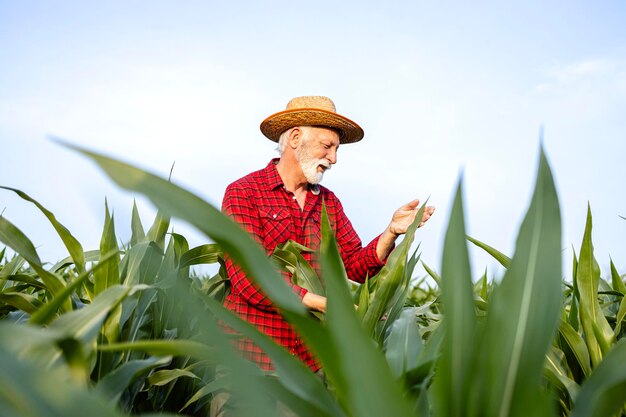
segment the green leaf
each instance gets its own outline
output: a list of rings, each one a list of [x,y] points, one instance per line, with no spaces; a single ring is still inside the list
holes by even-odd
[[[137,351],[159,356],[188,356],[200,359],[209,359],[214,358],[214,349],[203,343],[195,341],[182,339],[176,340],[161,340],[154,339],[150,340],[142,340],[131,342],[123,342],[97,346],[99,351],[110,352]]]
[[[33,314],[41,305],[41,301],[36,297],[32,295],[24,293],[16,292],[4,292],[0,294],[0,304],[6,304],[12,306],[29,314]]]
[[[119,252],[115,251],[104,256],[91,270],[84,272],[67,286],[50,301],[40,308],[30,317],[29,322],[32,324],[41,324],[48,323],[53,317],[62,304],[68,301],[71,296],[93,273],[95,271],[107,265],[108,262],[112,259],[119,256]]]
[[[154,284],[157,275],[163,259],[163,254],[160,248],[153,242],[142,242],[135,245],[128,250],[125,257],[127,264],[127,270],[123,277],[123,281],[125,285],[134,285],[142,283],[149,284]]]
[[[61,277],[44,269],[40,259],[31,241],[16,227],[2,216],[0,216],[0,240],[9,247],[22,256],[37,273],[44,283],[49,291],[54,295],[59,294],[65,287],[65,283]],[[68,299],[62,306],[64,311],[70,311],[72,307]]]
[[[72,311],[61,316],[50,325],[50,328],[54,329],[69,338],[73,338],[81,341],[85,346],[90,348],[95,341],[106,318],[110,311],[119,305],[132,289],[129,287],[124,287],[117,285],[109,288],[96,297],[91,304],[79,310]]]
[[[131,231],[132,231],[130,243],[131,247],[145,240],[145,233],[143,227],[137,208],[135,200],[133,200],[133,204],[131,220]]]
[[[578,290],[578,286],[576,278],[576,272],[578,268],[578,260],[575,251],[572,247],[572,255],[573,263],[572,272],[573,276],[572,278],[573,286],[571,298],[570,310],[568,318],[568,321],[572,326],[575,331],[579,331],[580,323],[579,316],[578,301],[580,298],[580,294]]]
[[[152,373],[148,378],[148,383],[153,386],[163,386],[179,378],[184,378],[201,379],[192,372],[182,369],[166,369]]]
[[[602,345],[606,345],[612,343],[613,332],[603,313],[598,300],[598,289],[600,278],[600,269],[593,255],[592,230],[592,217],[590,207],[588,206],[586,226],[582,243],[576,276],[576,282],[580,297],[579,301],[580,305],[580,317],[583,330],[590,354],[591,359],[593,366],[597,366],[602,360]],[[599,332],[594,332],[593,325],[598,327]],[[604,340],[599,341],[598,336]]]
[[[578,384],[568,376],[568,372],[565,366],[561,363],[560,358],[564,353],[553,347],[546,356],[546,365],[544,369],[544,374],[554,387],[561,391],[564,394],[571,400],[575,399],[580,388]]]
[[[224,323],[243,335],[249,338],[265,352],[271,358],[277,374],[285,388],[297,396],[301,401],[315,406],[319,411],[321,416],[338,416],[343,414],[318,377],[313,374],[300,360],[293,356],[286,350],[272,341],[269,337],[262,333],[254,326],[238,317],[212,298],[206,297],[204,301],[215,316]]]
[[[93,393],[80,388],[69,382],[70,376],[66,368],[58,367],[43,371],[38,363],[31,362],[29,357],[23,357],[7,350],[0,346],[0,384],[3,388],[0,392],[0,409],[3,415],[15,417],[27,417],[36,416],[55,417],[84,416],[87,409],[89,417],[120,417],[113,404],[109,404]],[[12,334],[4,331],[2,337],[6,337]],[[8,326],[2,329],[10,329]]]
[[[465,237],[466,237],[462,196],[462,179],[459,178],[444,243],[441,282],[441,298],[445,314],[443,325],[445,329],[445,340],[437,368],[437,373],[433,383],[433,400],[434,415],[443,417],[464,416],[468,415],[469,395],[471,384],[473,383],[471,371],[474,358],[474,350],[476,321],[469,259]]]
[[[382,345],[392,323],[394,323],[404,308],[409,294],[412,275],[420,257],[418,243],[418,247],[408,259],[404,271],[404,277],[400,285],[393,296],[390,301],[387,313],[377,327],[375,333],[375,340],[379,342]]]
[[[435,271],[422,261],[423,262],[421,262],[424,268],[427,273],[435,282],[440,288],[441,286],[441,278]]]
[[[45,215],[59,235],[74,262],[79,273],[84,271],[85,267],[85,261],[83,253],[83,248],[76,238],[71,234],[67,228],[57,221],[55,215],[44,207],[38,202],[25,193],[17,189],[4,186],[0,186],[1,188],[15,192],[19,196],[23,199],[32,203]]]
[[[63,144],[89,157],[101,167],[113,181],[123,188],[143,193],[158,207],[169,214],[184,219],[218,243],[233,259],[239,263],[247,275],[260,285],[268,296],[284,311],[292,311],[302,316],[306,311],[298,298],[269,261],[263,249],[237,224],[218,210],[195,195],[161,178],[129,165],[73,145]]]
[[[20,254],[16,254],[9,262],[2,266],[2,269],[0,269],[0,279],[6,279],[10,275],[14,275],[20,272],[26,261]],[[7,248],[5,247],[3,251]],[[0,215],[0,219],[2,218]]]
[[[94,295],[96,296],[110,287],[115,285],[120,284],[119,259],[111,258],[104,267],[94,272]],[[109,213],[108,206],[105,202],[105,222],[100,244],[100,252],[101,260],[111,252],[115,252],[119,250],[116,239],[113,217]]]
[[[288,271],[292,273],[292,281],[297,285],[319,295],[325,295],[325,290],[321,279],[302,255],[301,251],[310,252],[311,250],[291,240],[290,240],[276,247],[271,256],[271,258]]]
[[[154,241],[162,250],[165,248],[165,236],[169,227],[170,223],[170,216],[163,211],[159,209],[156,216],[154,221],[147,235],[147,239],[150,241]]]
[[[112,371],[99,381],[95,387],[95,393],[102,398],[112,402],[117,402],[122,394],[129,386],[147,375],[149,372],[158,367],[168,365],[171,361],[171,357],[152,357],[147,359],[130,361],[123,364]]]
[[[398,416],[407,416],[412,414],[411,407],[403,395],[398,383],[394,378],[381,352],[375,347],[359,322],[346,282],[347,278],[337,246],[336,241],[332,233],[325,207],[323,207],[322,218],[321,269],[329,296],[328,300],[326,324],[335,349],[336,361],[336,368],[325,368],[349,414],[363,417]],[[414,222],[400,246],[406,241],[406,249],[399,248],[406,258],[406,251],[418,222]],[[418,212],[417,218],[422,219]]]
[[[223,251],[218,244],[207,244],[195,247],[182,254],[180,261],[179,267],[183,268],[194,265],[205,264],[212,264],[217,262],[223,255]]]
[[[626,340],[621,340],[616,343],[611,351],[605,356],[603,361],[596,367],[591,375],[580,388],[571,417],[602,417],[616,415],[625,404],[624,392],[626,392]]]
[[[398,378],[416,368],[417,368],[419,356],[423,348],[423,344],[416,321],[416,308],[406,308],[401,313],[397,320],[394,321],[390,328],[390,332],[385,345],[385,355],[390,368],[394,376]]]
[[[479,350],[487,379],[482,383],[477,381],[476,386],[483,388],[482,400],[475,415],[504,417],[508,416],[549,415],[550,405],[541,387],[546,353],[550,347],[557,328],[561,303],[561,220],[559,203],[552,175],[543,150],[541,149],[536,183],[530,206],[518,234],[515,253],[503,280],[494,290],[491,296],[483,344]]]
[[[41,282],[29,275],[21,274],[17,274],[13,275],[9,275],[3,278],[7,281],[16,282],[20,282],[37,289],[46,289],[46,286]]]
[[[222,377],[211,382],[204,386],[195,393],[186,403],[179,411],[179,413],[181,412],[197,401],[219,390],[223,389],[228,388],[230,381],[227,377]]]
[[[612,260],[611,258],[610,263],[610,264],[612,283],[613,290],[616,291],[620,292],[622,294],[626,294],[626,285],[625,285]]]
[[[591,374],[591,364],[588,350],[584,340],[574,329],[568,322],[562,320],[560,321],[559,330],[560,334],[567,345],[569,351],[573,354],[577,364],[581,369],[586,377]]]
[[[469,236],[466,236],[467,240],[484,250],[501,264],[504,268],[508,268],[511,262],[510,258],[494,248],[480,241]]]
[[[376,325],[387,310],[392,306],[394,297],[398,289],[406,280],[404,273],[407,264],[408,252],[414,239],[415,232],[422,218],[426,206],[424,204],[419,209],[412,224],[408,228],[401,243],[393,250],[389,256],[385,265],[377,275],[376,279],[379,283],[363,320],[363,326],[369,334],[373,333]]]
[[[626,316],[626,287],[612,260],[610,262],[611,273],[612,279],[613,289],[619,292],[625,296],[622,296],[618,312],[616,318],[616,324],[614,330],[615,339],[618,338],[621,331],[622,322]]]

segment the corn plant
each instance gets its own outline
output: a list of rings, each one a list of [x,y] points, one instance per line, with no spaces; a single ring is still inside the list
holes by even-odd
[[[160,210],[154,225],[147,234],[134,213],[131,242],[121,247],[115,242],[113,217],[105,209],[105,226],[99,251],[83,252],[66,236],[70,258],[46,270],[26,237],[5,219],[0,218],[0,239],[19,255],[4,262],[0,276],[3,290],[30,296],[5,304],[6,317],[21,310],[21,322],[5,320],[0,326],[1,359],[13,365],[0,368],[3,385],[22,372],[16,387],[21,395],[0,394],[0,404],[16,416],[33,414],[27,403],[36,402],[37,415],[78,415],[77,408],[55,398],[69,398],[80,404],[94,400],[94,415],[171,411],[175,413],[202,414],[213,391],[226,388],[232,395],[232,407],[238,415],[276,416],[278,402],[300,416],[472,416],[561,415],[590,416],[623,415],[626,348],[620,339],[625,312],[622,276],[613,270],[611,284],[601,281],[592,251],[590,218],[571,286],[561,283],[561,228],[559,204],[548,162],[541,152],[534,193],[511,258],[474,239],[469,240],[491,253],[508,269],[500,282],[488,282],[486,273],[474,282],[471,278],[460,180],[446,232],[441,274],[424,265],[440,289],[415,285],[412,275],[420,257],[416,252],[408,254],[417,225],[413,224],[380,273],[359,286],[349,285],[325,212],[322,217],[322,239],[319,276],[298,253],[306,249],[290,243],[276,250],[271,259],[241,228],[208,203],[167,180],[99,154],[75,148],[93,160],[120,186],[148,197]],[[328,385],[272,340],[222,306],[221,301],[229,286],[222,270],[209,280],[195,280],[188,267],[201,262],[220,262],[222,251],[228,253],[274,302],[314,352],[325,370]],[[230,337],[220,330],[221,321],[261,346],[273,360],[275,372],[268,375],[233,351]],[[296,282],[328,296],[328,312],[321,320],[310,315],[285,283],[277,266],[291,272]],[[169,215],[184,219],[216,243],[190,249],[182,236],[172,233],[166,243]],[[34,369],[44,369],[66,384],[57,387],[53,398],[33,381]],[[223,378],[213,379],[212,368],[219,365],[230,370]]]

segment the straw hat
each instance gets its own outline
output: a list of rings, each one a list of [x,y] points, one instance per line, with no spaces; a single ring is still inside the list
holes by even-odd
[[[364,131],[359,125],[347,118],[337,113],[334,103],[330,98],[322,96],[305,96],[294,98],[288,102],[286,110],[276,113],[270,116],[263,121],[260,126],[261,131],[265,136],[273,141],[278,142],[280,136],[284,131],[297,126],[312,126],[327,127],[335,129],[340,132],[340,143],[351,143],[356,142],[362,139],[364,135]]]

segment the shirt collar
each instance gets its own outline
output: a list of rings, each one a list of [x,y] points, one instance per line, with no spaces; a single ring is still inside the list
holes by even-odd
[[[269,190],[273,190],[284,185],[283,181],[278,172],[276,166],[280,158],[273,158],[268,164],[264,171],[265,171],[265,175],[266,179],[265,183]]]
[[[269,190],[273,190],[280,187],[283,187],[284,185],[283,181],[278,172],[276,166],[280,158],[273,158],[268,164],[265,170],[266,184]],[[317,184],[308,184],[309,191],[316,196],[320,194],[320,186]]]

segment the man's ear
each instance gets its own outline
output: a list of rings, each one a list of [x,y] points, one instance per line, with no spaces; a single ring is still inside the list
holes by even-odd
[[[295,150],[300,144],[302,140],[303,132],[299,127],[295,127],[293,128],[292,128],[288,136],[288,141],[287,141],[290,147]]]

